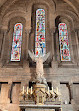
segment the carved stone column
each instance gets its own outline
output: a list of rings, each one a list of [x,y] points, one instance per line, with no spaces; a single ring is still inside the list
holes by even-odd
[[[52,67],[54,71],[58,66],[58,64],[56,60],[56,56],[57,54],[55,52],[56,49],[55,48],[56,41],[55,40],[55,35],[56,27],[55,27],[51,29],[52,42],[52,48],[51,53],[52,51],[51,57],[52,55],[51,59],[52,57]]]
[[[6,54],[5,50],[6,52],[5,48],[7,41],[6,42],[6,37],[8,30],[6,29],[2,29],[3,34],[3,38],[2,49],[1,55],[1,59],[3,63],[3,66],[6,60]]]
[[[55,27],[50,30],[52,38],[52,58],[54,62],[55,60],[55,51],[54,48],[55,50],[54,44],[55,40],[54,42],[55,29],[57,29]]]
[[[70,102],[72,105],[73,97],[73,83],[69,83],[70,92],[69,90],[70,94]]]
[[[75,32],[76,38],[77,50],[77,60],[79,66],[79,29],[76,29]]]
[[[12,103],[12,94],[13,84],[11,80],[8,84],[9,85],[8,96],[9,100],[10,98],[10,103]]]
[[[28,58],[28,54],[29,42],[29,38],[31,30],[32,29],[27,29],[25,30],[27,42],[26,45],[26,60]]]
[[[58,111],[62,111],[62,107],[58,109],[60,110]]]
[[[2,46],[3,42],[3,38],[4,34],[2,29],[0,29],[0,56],[1,58]]]

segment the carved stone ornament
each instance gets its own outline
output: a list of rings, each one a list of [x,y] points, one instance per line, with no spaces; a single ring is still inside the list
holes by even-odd
[[[34,92],[34,96],[36,104],[41,105],[43,105],[46,100],[46,92],[45,94],[46,85],[42,84],[36,84],[34,87],[35,91]]]

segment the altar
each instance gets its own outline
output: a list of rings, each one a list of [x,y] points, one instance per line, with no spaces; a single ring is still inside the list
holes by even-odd
[[[61,111],[61,105],[32,105],[20,104],[19,107],[20,105],[21,109],[25,109],[25,111]]]
[[[20,93],[19,96],[19,103],[20,103],[19,105],[21,109],[21,110],[28,111],[39,111],[37,110],[42,111],[62,111],[61,104],[61,94],[58,89],[58,88],[57,86],[55,90],[52,86],[51,90],[48,85],[45,77],[44,76],[43,62],[45,62],[49,56],[50,54],[51,53],[45,54],[45,56],[44,57],[40,55],[37,57],[32,53],[29,51],[29,54],[32,59],[32,60],[36,62],[36,70],[35,81],[36,85],[35,83],[30,89],[28,86],[26,87],[23,86],[23,88]]]

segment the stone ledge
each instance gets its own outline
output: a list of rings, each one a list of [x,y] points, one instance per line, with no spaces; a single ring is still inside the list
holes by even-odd
[[[29,105],[24,104],[20,104],[19,107],[30,108],[61,108],[61,105],[37,105],[27,104]]]

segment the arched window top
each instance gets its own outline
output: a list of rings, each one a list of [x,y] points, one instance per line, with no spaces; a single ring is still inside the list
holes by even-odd
[[[22,30],[22,23],[16,23],[14,26],[14,30]]]
[[[23,25],[20,23],[16,23],[14,26],[13,40],[12,45],[11,57],[11,61],[20,61],[21,53],[21,47],[22,39],[22,35]]]
[[[60,47],[60,51],[61,61],[70,61],[71,60],[70,56],[69,43],[68,34],[67,25],[64,23],[60,23],[59,26],[59,37]]]
[[[67,25],[64,23],[60,23],[59,26],[60,31],[62,29],[67,29]]]
[[[42,14],[45,15],[45,10],[43,9],[37,9],[36,12],[37,16],[41,16]]]
[[[46,52],[46,48],[44,47],[46,47],[45,42],[45,13],[44,9],[37,9],[36,12],[36,26],[35,39],[35,53],[37,58],[39,55],[44,56]]]

